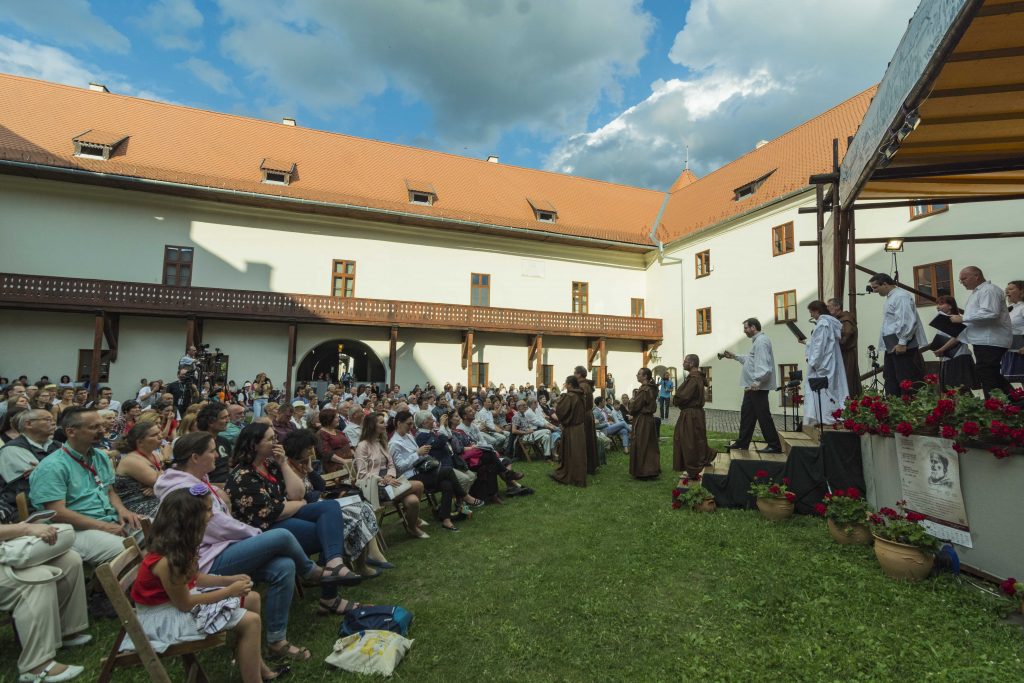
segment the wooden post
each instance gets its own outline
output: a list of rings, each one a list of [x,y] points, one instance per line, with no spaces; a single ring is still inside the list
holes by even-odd
[[[288,340],[287,361],[285,385],[286,398],[290,405],[293,396],[292,389],[292,377],[293,367],[295,362],[296,348],[297,324],[293,322],[288,324]]]
[[[473,330],[466,330],[463,332],[462,355],[462,367],[467,370],[467,387],[473,387],[472,378],[472,366],[473,344],[473,339],[474,335]]]
[[[94,338],[91,358],[89,398],[95,401],[98,394],[98,389],[100,373],[100,367],[102,352],[102,344],[104,336],[105,319],[103,312],[98,312],[95,317],[94,326]]]
[[[109,352],[109,362],[112,363],[117,360],[119,339],[119,313],[105,314],[104,334]]]
[[[598,345],[600,356],[600,364],[599,368],[598,379],[601,384],[601,396],[606,398],[607,364],[607,357],[606,340],[602,338],[598,340]]]
[[[528,370],[535,370],[536,387],[539,387],[543,380],[542,358],[543,360],[543,346],[542,335],[537,335],[531,336],[528,348]]]
[[[196,321],[194,317],[189,317],[186,321],[185,353],[191,346],[195,345]]]
[[[389,374],[390,384],[392,388],[397,384],[396,374],[397,370],[397,351],[398,327],[392,326],[390,330],[389,357]]]
[[[537,335],[536,340],[535,362],[536,366],[535,373],[535,389],[538,389],[542,385],[544,380],[543,367],[543,340],[542,335]]]
[[[823,235],[825,219],[824,218],[824,192],[822,184],[816,185],[816,198],[817,238],[818,242],[817,249],[817,276],[818,298],[820,300],[826,298],[824,291],[824,270]]]
[[[856,253],[855,246],[856,242],[855,225],[855,212],[852,208],[848,213],[848,256],[847,260],[848,272],[848,294],[849,300],[848,309],[852,316],[856,319],[857,309],[856,265]]]

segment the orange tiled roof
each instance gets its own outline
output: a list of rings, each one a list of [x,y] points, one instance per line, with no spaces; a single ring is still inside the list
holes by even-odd
[[[832,139],[837,138],[841,141],[840,148],[845,150],[847,137],[855,133],[876,90],[872,87],[707,175],[699,179],[684,178],[689,172],[685,170],[670,190],[670,196],[657,236],[664,242],[670,242],[749,211],[771,203],[788,194],[808,187],[810,175],[832,172]],[[770,174],[752,195],[740,201],[735,201],[735,190]]]
[[[531,230],[539,234],[568,235],[641,245],[650,244],[647,236],[665,195],[660,192],[479,160],[354,137],[0,74],[0,159],[282,197],[286,197]],[[72,139],[85,130],[116,131],[129,136],[106,162],[75,157]],[[265,159],[295,161],[295,176],[288,186],[262,184],[261,162]],[[406,178],[433,185],[438,195],[433,205],[410,204]],[[557,223],[538,222],[527,197],[544,199],[558,208]]]

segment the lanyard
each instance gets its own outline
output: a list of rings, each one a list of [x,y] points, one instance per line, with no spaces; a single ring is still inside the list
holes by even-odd
[[[267,471],[266,473],[262,472],[259,468],[254,466],[253,468],[257,475],[263,479],[275,485],[278,484],[278,479]]]
[[[103,486],[103,484],[96,469],[91,465],[85,462],[84,459],[80,459],[75,455],[72,452],[67,446],[63,446],[61,450],[84,469],[91,473],[93,479],[97,486]]]
[[[148,455],[137,449],[136,448],[135,452],[147,460],[150,465],[155,471],[160,472],[163,470],[157,459],[153,455]]]

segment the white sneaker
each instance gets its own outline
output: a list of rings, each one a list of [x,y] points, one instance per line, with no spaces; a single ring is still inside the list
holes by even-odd
[[[49,672],[59,663],[54,660],[39,674],[27,673],[21,674],[18,679],[19,683],[57,683],[74,679],[84,672],[84,667],[79,665],[66,665],[66,669],[59,674],[50,675]]]

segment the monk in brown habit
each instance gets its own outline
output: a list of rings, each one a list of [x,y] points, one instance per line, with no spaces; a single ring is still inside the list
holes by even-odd
[[[684,471],[692,478],[701,473],[704,468],[715,460],[717,454],[708,444],[706,438],[706,419],[704,410],[706,379],[699,369],[699,358],[691,353],[683,359],[683,369],[686,374],[684,380],[675,390],[672,402],[680,411],[675,427],[673,439],[673,470]]]
[[[640,387],[634,390],[633,396],[628,405],[628,411],[633,417],[629,472],[635,479],[653,479],[660,475],[660,461],[659,436],[654,414],[657,408],[657,398],[658,390],[653,380],[652,370],[645,367],[638,371],[637,380],[641,383]]]
[[[561,451],[561,462],[559,468],[549,475],[556,482],[585,488],[587,481],[587,446],[585,417],[590,413],[584,408],[584,396],[576,376],[570,375],[566,380],[564,387],[565,391],[557,400],[555,411],[561,426],[562,434],[559,444]]]
[[[574,371],[582,396],[585,412],[586,439],[587,469],[587,474],[595,474],[598,467],[598,456],[595,420],[593,415],[594,401],[593,403],[594,386],[588,377],[586,369],[582,366],[577,366]]]
[[[842,353],[843,364],[847,380],[847,385],[850,396],[856,396],[862,393],[858,355],[858,330],[856,321],[852,313],[843,310],[841,300],[834,298],[827,302],[828,313],[836,318],[842,325],[839,345]]]

